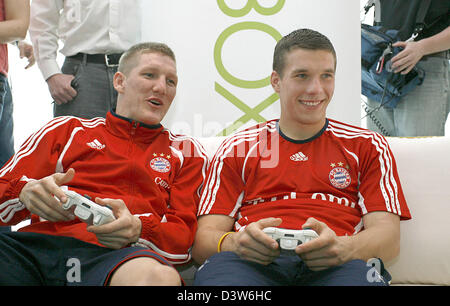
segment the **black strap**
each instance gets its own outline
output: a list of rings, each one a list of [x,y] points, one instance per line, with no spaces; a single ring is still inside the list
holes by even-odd
[[[421,0],[420,2],[420,6],[416,16],[416,22],[415,26],[414,31],[413,33],[418,35],[421,31],[422,32],[425,27],[425,23],[424,20],[430,6],[431,2],[431,0]]]
[[[419,9],[416,16],[416,21],[414,31],[413,33],[418,35],[426,26],[424,21],[429,8],[431,4],[431,0],[421,0],[420,3]],[[372,6],[375,6],[375,1],[371,0],[369,0],[364,7],[365,13],[366,15],[368,11],[369,11]]]

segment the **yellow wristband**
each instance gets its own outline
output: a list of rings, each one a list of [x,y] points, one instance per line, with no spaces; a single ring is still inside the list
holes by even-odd
[[[223,241],[225,237],[234,232],[228,232],[224,234],[223,234],[221,238],[219,240],[217,247],[217,252],[220,253],[221,251],[221,246]]]

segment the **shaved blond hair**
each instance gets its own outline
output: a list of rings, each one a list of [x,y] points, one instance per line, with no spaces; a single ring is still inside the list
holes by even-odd
[[[126,75],[135,67],[138,65],[139,56],[145,53],[159,53],[167,56],[171,58],[175,63],[176,61],[175,54],[167,45],[163,43],[149,42],[145,42],[134,45],[127,50],[120,58],[118,67],[118,71]]]

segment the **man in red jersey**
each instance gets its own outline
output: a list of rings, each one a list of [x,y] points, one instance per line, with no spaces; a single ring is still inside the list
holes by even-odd
[[[195,285],[385,285],[391,276],[382,268],[382,261],[390,260],[398,255],[400,235],[399,220],[411,218],[396,170],[395,162],[386,140],[379,134],[327,118],[326,109],[332,98],[335,84],[336,54],[333,46],[327,37],[311,29],[300,29],[286,36],[278,42],[275,50],[271,84],[280,97],[281,111],[280,119],[262,123],[233,135],[223,142],[211,163],[199,207],[199,225],[193,249],[193,259],[203,264],[197,271]],[[279,244],[262,231],[269,226],[297,230],[309,228],[319,234],[317,238],[296,247],[294,256],[281,254]],[[373,268],[371,258],[377,258],[377,275],[370,277]]]
[[[0,235],[0,284],[37,285],[180,285],[182,280],[172,265],[188,262],[197,224],[196,214],[200,188],[203,182],[207,159],[201,146],[193,138],[173,134],[160,124],[175,97],[178,80],[174,53],[167,45],[156,43],[143,43],[131,47],[121,58],[118,71],[114,77],[114,85],[118,93],[117,109],[109,112],[106,118],[83,119],[65,116],[55,118],[29,138],[0,171],[0,225],[13,225],[31,217],[31,224],[16,232]],[[116,220],[99,226],[85,224],[60,205],[68,200],[62,186],[89,197],[97,203],[111,207]]]

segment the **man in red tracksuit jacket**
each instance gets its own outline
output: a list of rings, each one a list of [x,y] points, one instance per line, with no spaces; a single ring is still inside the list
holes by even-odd
[[[176,94],[177,76],[175,57],[171,49],[164,44],[142,43],[132,47],[122,57],[113,83],[118,93],[117,109],[109,112],[106,118],[84,119],[66,116],[55,118],[27,139],[17,152],[0,171],[0,225],[14,225],[31,217],[31,224],[16,232],[0,235],[0,284],[95,285],[177,285],[183,282],[171,264],[188,263],[197,224],[196,218],[197,204],[208,161],[200,144],[192,138],[173,134],[160,124]],[[100,204],[111,207],[117,220],[100,226],[88,226],[62,207],[67,198],[61,186],[77,192]]]

